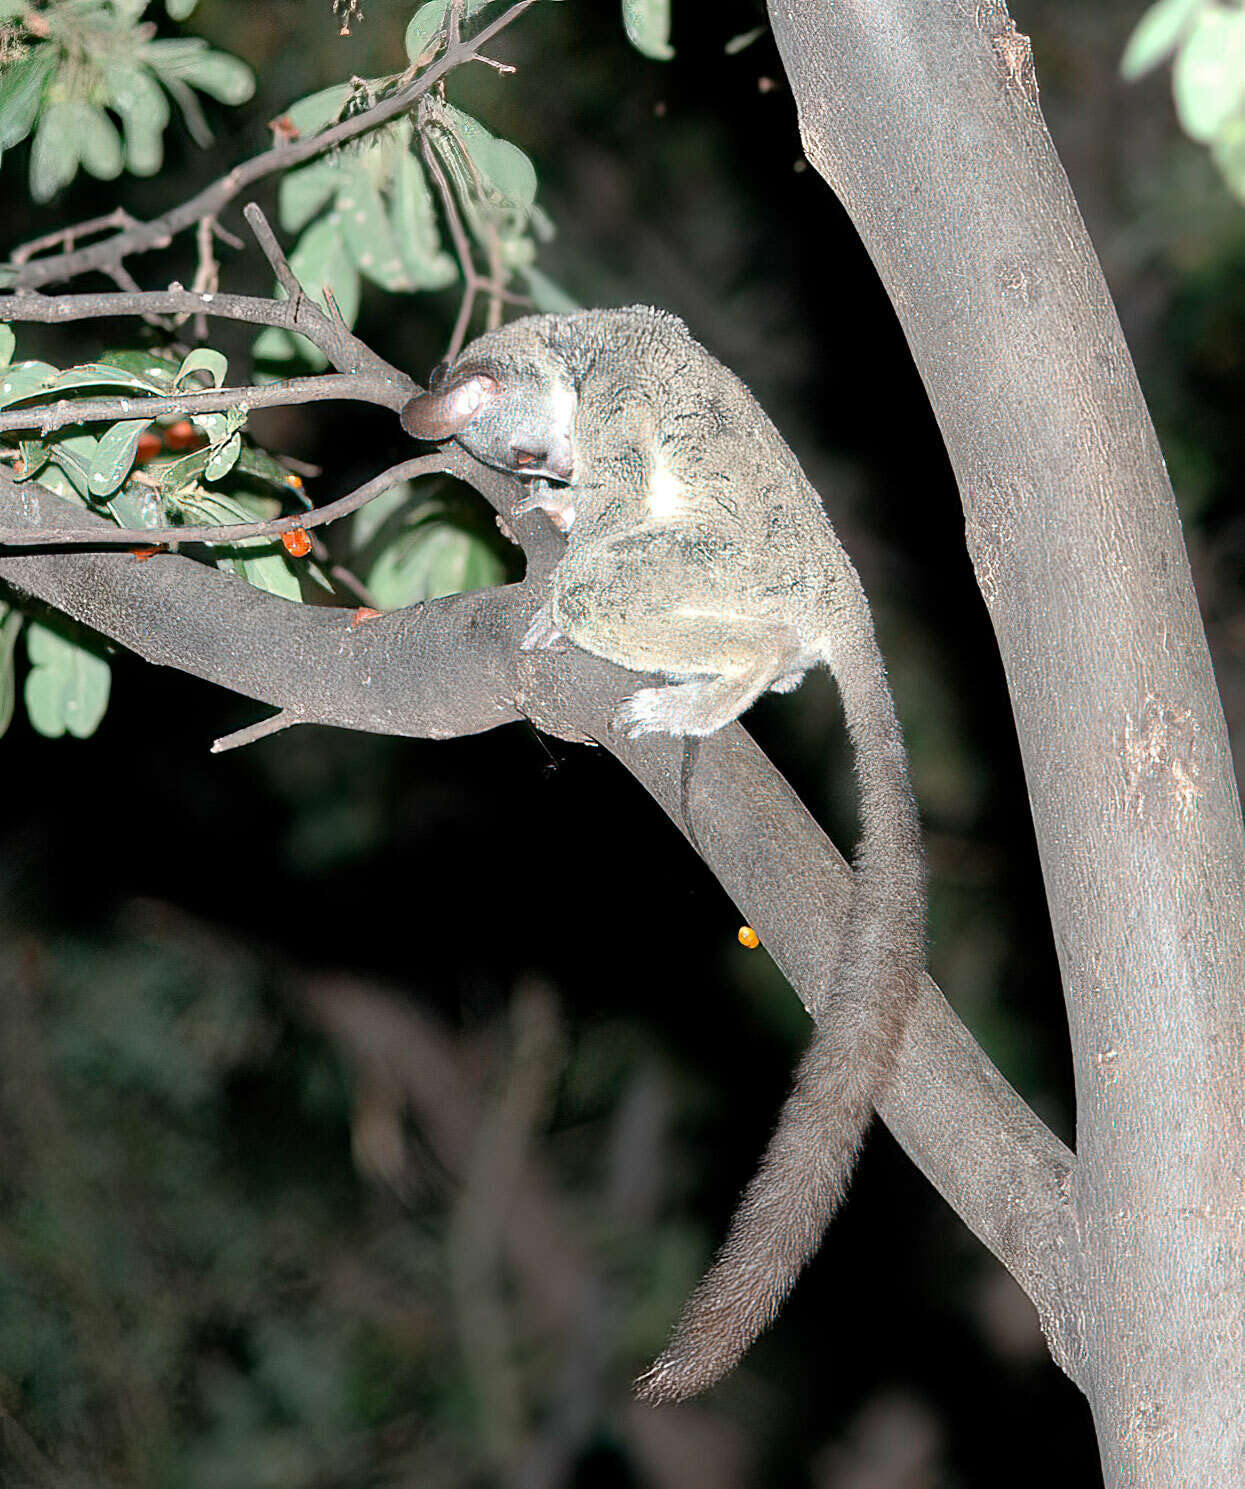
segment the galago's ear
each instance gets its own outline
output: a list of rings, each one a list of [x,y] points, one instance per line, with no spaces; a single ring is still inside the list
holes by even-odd
[[[453,437],[462,431],[497,392],[498,384],[495,378],[481,371],[466,369],[451,378],[439,368],[433,374],[432,390],[418,395],[407,403],[401,413],[401,424],[408,434],[420,440],[440,441]]]

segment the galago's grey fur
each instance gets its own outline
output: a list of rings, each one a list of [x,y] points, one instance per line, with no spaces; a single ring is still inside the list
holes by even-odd
[[[531,480],[521,511],[542,509],[567,536],[566,551],[551,575],[548,595],[522,644],[528,648],[570,643],[625,668],[669,679],[661,686],[640,688],[621,705],[613,725],[626,734],[708,735],[738,716],[766,690],[789,691],[813,665],[828,667],[839,687],[855,754],[861,821],[852,900],[834,987],[758,1172],[749,1185],[716,1261],[687,1304],[669,1346],[637,1385],[645,1400],[664,1403],[696,1394],[728,1371],[774,1317],[840,1200],[872,1111],[887,1081],[924,964],[925,869],[905,750],[863,587],[797,460],[744,385],[692,338],[680,320],[656,309],[636,307],[524,318],[480,337],[435,373],[431,390],[408,403],[403,425],[420,439],[454,438],[480,461]]]

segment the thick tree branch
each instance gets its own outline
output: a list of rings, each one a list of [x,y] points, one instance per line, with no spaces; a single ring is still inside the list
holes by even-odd
[[[1000,3],[950,5],[944,0],[786,0],[769,11],[798,106],[806,152],[849,211],[897,309],[960,483],[971,555],[995,627],[1013,703],[1064,981],[1078,1097],[1078,1158],[1073,1178],[1086,1353],[1076,1372],[1095,1410],[1108,1485],[1169,1489],[1236,1482],[1245,1458],[1245,1289],[1245,1114],[1239,1093],[1245,1062],[1245,842],[1231,756],[1169,481],[1105,282],[1039,111],[1031,51]]]
[[[517,717],[513,656],[530,608],[521,585],[456,596],[358,622],[354,611],[296,604],[261,592],[240,579],[179,556],[160,554],[140,564],[130,554],[89,553],[0,557],[0,580],[68,614],[156,664],[171,666],[296,715],[299,719],[379,733],[438,738],[480,732]],[[7,526],[21,522],[35,531],[59,522],[81,525],[82,511],[32,483],[19,484],[0,471],[0,509]]]
[[[635,676],[574,651],[521,653],[516,648],[562,545],[547,522],[535,514],[513,523],[528,552],[529,579],[521,586],[458,597],[351,627],[345,614],[290,605],[184,559],[162,556],[140,565],[126,555],[0,557],[0,576],[154,660],[182,668],[313,721],[384,732],[438,737],[484,729],[524,714],[544,730],[571,739],[597,739],[620,758],[684,831],[761,936],[812,1014],[823,1015],[833,1000],[834,965],[850,884],[850,871],[775,768],[738,725],[696,745],[689,755],[672,739],[622,740],[607,728],[617,702],[635,686]],[[905,1148],[1033,1297],[1047,1320],[1067,1318],[1068,1211],[1064,1192],[1071,1159],[991,1065],[931,982],[910,1026],[885,1118]],[[473,482],[504,515],[514,505],[516,486],[451,446],[440,452],[449,470]],[[49,496],[33,514],[21,506],[31,491],[0,475],[0,518],[17,509],[27,522],[80,521],[80,513]],[[1074,1352],[1057,1340],[1062,1359]]]

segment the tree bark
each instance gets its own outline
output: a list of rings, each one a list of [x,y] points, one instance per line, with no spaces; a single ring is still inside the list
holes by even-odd
[[[962,494],[970,555],[994,625],[1012,699],[1062,974],[1075,1069],[1079,1135],[1071,1185],[1082,1326],[1067,1329],[1079,1355],[1069,1363],[1093,1408],[1108,1489],[1187,1489],[1240,1483],[1245,1463],[1245,1005],[1245,842],[1228,741],[1170,484],[1102,272],[1039,111],[1031,51],[1000,4],[936,0],[770,0],[771,19],[798,104],[805,151],[850,213],[893,301],[943,433]]]

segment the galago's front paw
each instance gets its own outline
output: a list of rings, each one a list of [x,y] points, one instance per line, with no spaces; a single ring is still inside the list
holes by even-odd
[[[545,512],[554,527],[565,534],[574,523],[576,514],[574,505],[567,488],[557,487],[541,479],[534,479],[529,485],[529,494],[514,505],[514,516],[523,516],[535,511]]]

